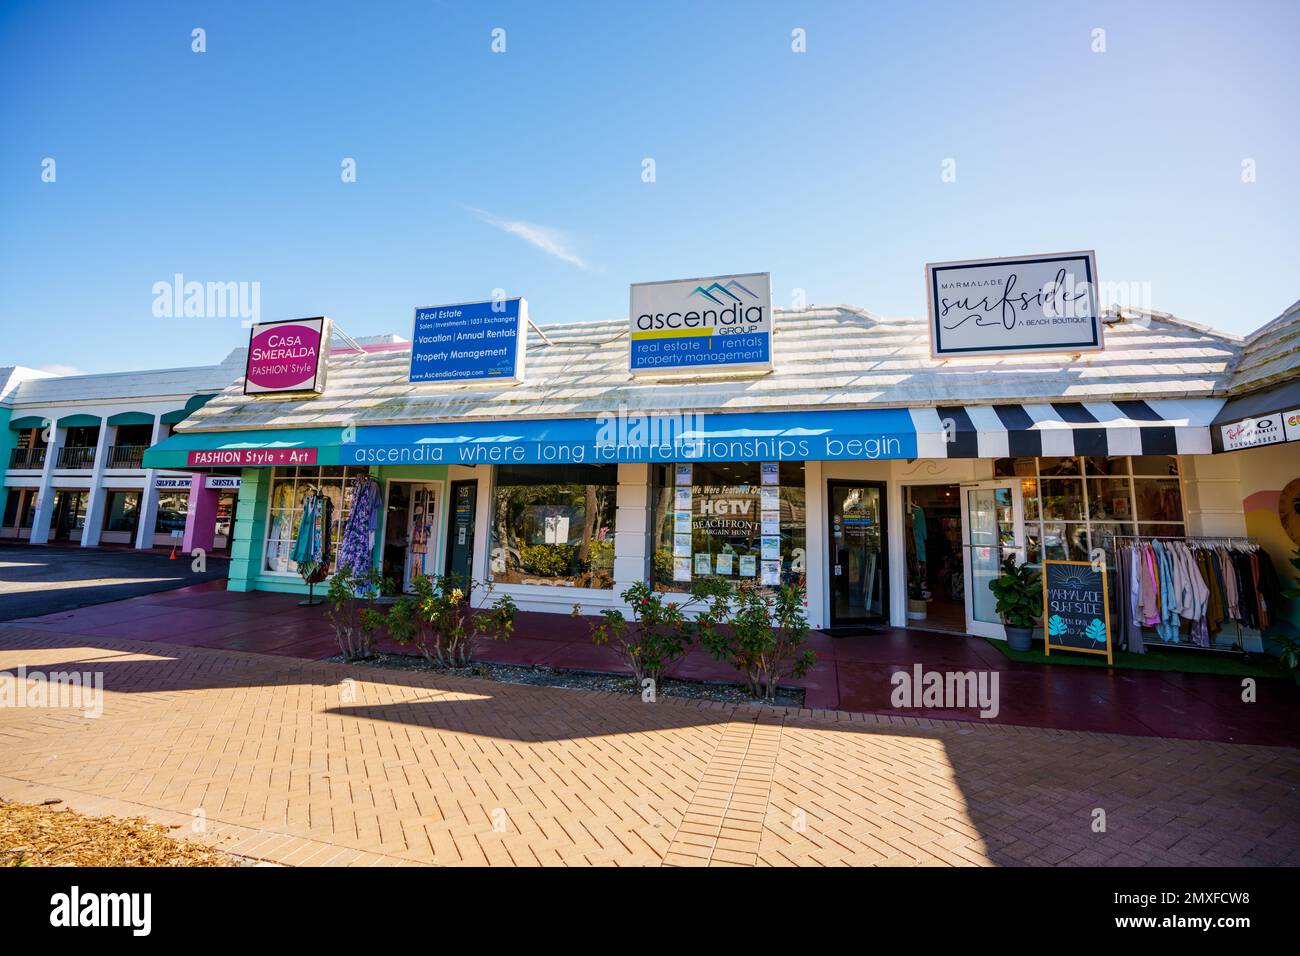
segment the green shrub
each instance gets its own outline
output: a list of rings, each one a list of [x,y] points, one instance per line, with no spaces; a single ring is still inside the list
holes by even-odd
[[[1037,570],[1024,564],[1017,565],[1014,554],[1007,556],[1003,562],[1001,576],[988,582],[988,587],[995,597],[995,608],[1006,626],[1021,628],[1033,628],[1042,616],[1043,600],[1041,577]]]
[[[327,615],[335,632],[341,655],[348,661],[367,658],[373,655],[374,634],[384,623],[386,615],[375,609],[375,600],[391,582],[381,577],[375,569],[369,568],[365,573],[355,574],[341,569],[330,578],[326,599],[329,608]]]
[[[483,635],[494,640],[506,639],[512,634],[517,608],[510,595],[503,595],[489,607],[474,611],[471,598],[474,592],[483,590],[485,599],[492,589],[490,584],[468,582],[457,576],[433,577],[418,575],[413,582],[414,594],[405,596],[395,603],[388,615],[388,634],[402,646],[413,645],[432,666],[464,666],[470,662],[475,640]]]
[[[538,544],[523,546],[520,550],[520,565],[526,572],[546,577],[556,577],[568,575],[577,554],[577,547],[566,544]]]

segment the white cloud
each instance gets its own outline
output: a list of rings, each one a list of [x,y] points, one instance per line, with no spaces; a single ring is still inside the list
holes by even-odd
[[[482,221],[502,231],[520,238],[551,256],[588,271],[593,268],[589,263],[570,249],[570,241],[566,234],[558,230],[519,220],[504,219],[483,210],[472,207],[464,207]]]
[[[86,374],[81,370],[73,366],[61,364],[53,364],[44,366],[38,370],[58,376],[69,376]]]

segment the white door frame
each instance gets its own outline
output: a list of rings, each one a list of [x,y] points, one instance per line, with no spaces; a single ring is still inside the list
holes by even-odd
[[[971,539],[969,496],[972,492],[999,489],[1011,490],[1013,510],[1014,551],[1018,563],[1025,561],[1025,542],[1023,504],[1020,479],[998,479],[975,482],[960,482],[960,505],[962,528],[963,572],[965,576],[964,598],[966,615],[966,628],[969,634],[1002,640],[1006,639],[1003,624],[975,620],[973,605],[973,595],[976,584],[973,572],[974,544]],[[996,559],[999,566],[1006,555],[1000,542],[994,542],[998,550]]]

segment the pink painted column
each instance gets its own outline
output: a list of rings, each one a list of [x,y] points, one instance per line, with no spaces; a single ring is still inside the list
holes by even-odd
[[[206,474],[193,474],[191,479],[186,522],[183,540],[183,549],[188,555],[197,547],[209,552],[214,548],[215,524],[220,494],[219,489],[210,489],[206,487]]]

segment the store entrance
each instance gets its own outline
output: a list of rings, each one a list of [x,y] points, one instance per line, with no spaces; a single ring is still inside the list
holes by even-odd
[[[445,565],[447,575],[456,576],[466,582],[473,581],[472,567],[477,505],[477,480],[452,481],[450,487],[451,505],[449,509],[449,529]]]
[[[437,499],[437,484],[402,481],[391,481],[389,487],[385,516],[382,576],[398,583],[403,592],[409,592],[417,575],[436,575],[435,554],[438,510]]]
[[[79,539],[84,522],[87,492],[79,490],[56,490],[51,526],[51,539],[55,541],[68,541],[73,539],[74,532]]]
[[[885,484],[872,482],[830,481],[828,485],[830,564],[831,568],[830,623],[831,628],[883,624],[888,622],[888,577],[884,544],[887,539],[885,525]]]
[[[903,488],[903,510],[906,533],[908,626],[954,633],[966,633],[965,596],[966,577],[963,565],[961,499],[960,487],[956,484],[907,486]]]

